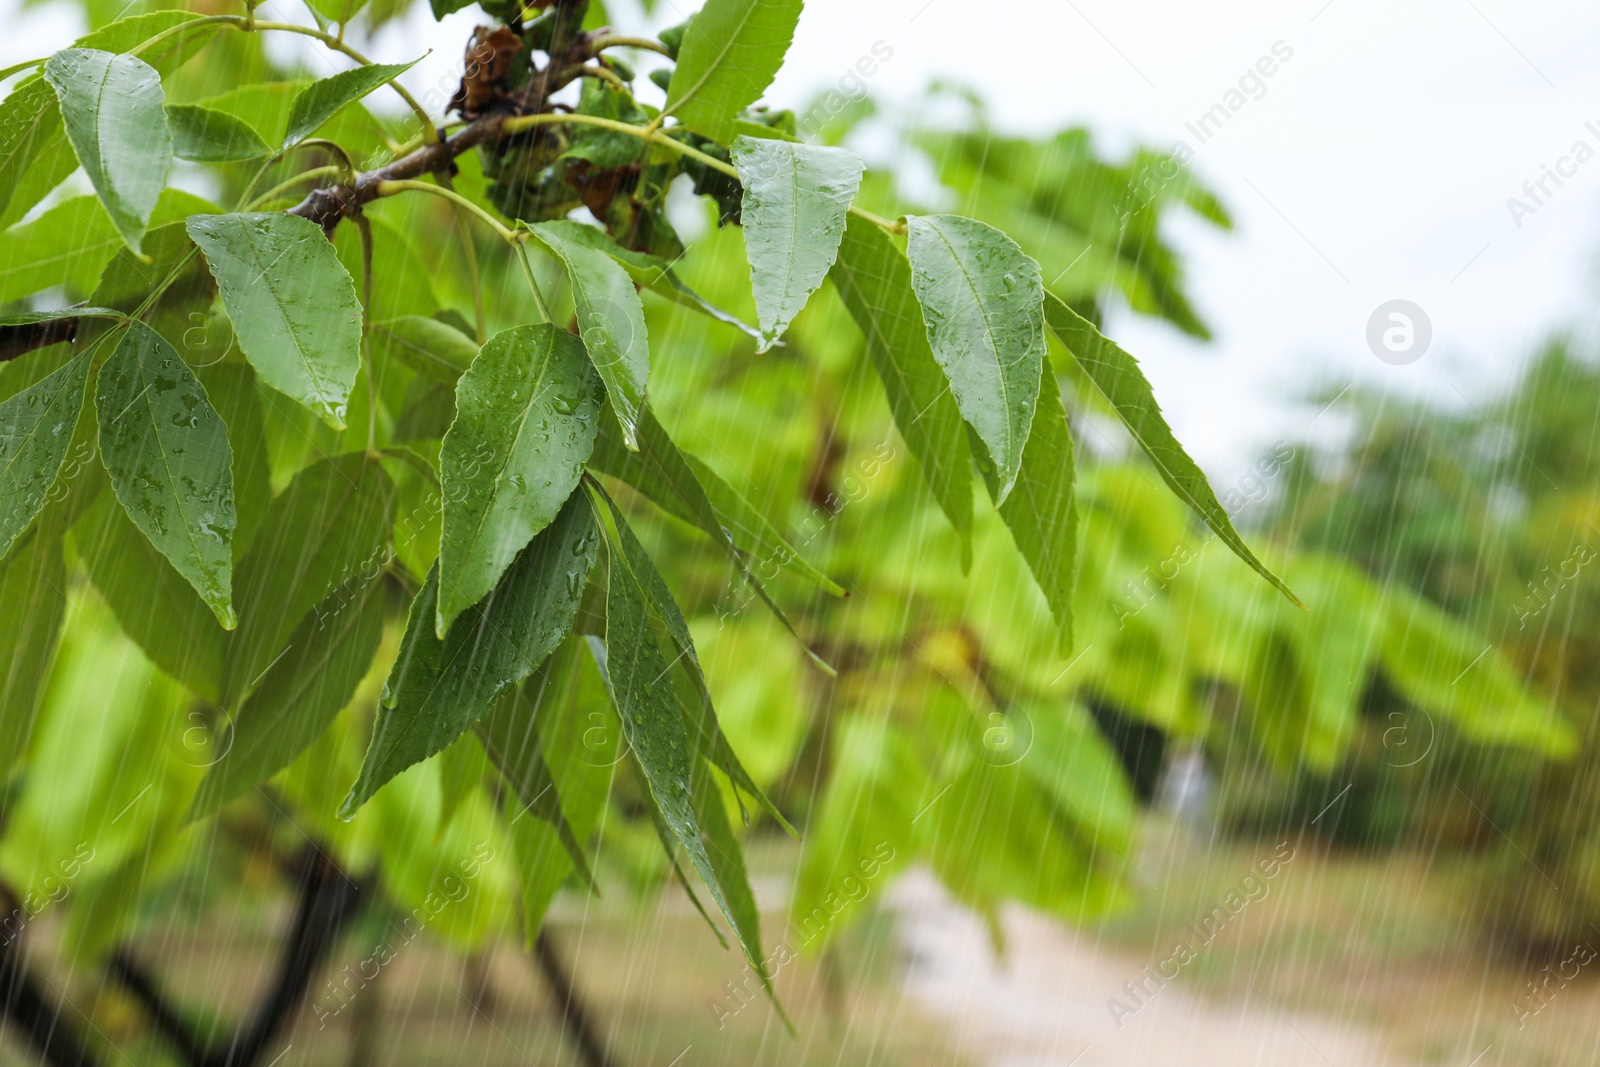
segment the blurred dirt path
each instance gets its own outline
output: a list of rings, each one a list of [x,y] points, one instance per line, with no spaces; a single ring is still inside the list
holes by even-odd
[[[1208,1067],[1415,1067],[1416,1063],[1387,1049],[1377,1034],[1336,1021],[1283,1013],[1258,991],[1241,1003],[1196,997],[1175,983],[1156,990],[1135,1013],[1115,1019],[1107,1001],[1114,996],[1133,1006],[1123,983],[1140,980],[1145,961],[1114,951],[1067,927],[1020,908],[1007,908],[1003,920],[1008,956],[997,961],[983,921],[955,903],[928,872],[916,869],[899,879],[889,891],[889,904],[898,916],[902,943],[911,960],[904,991],[924,1016],[945,1021],[955,1047],[973,1063],[993,1067],[1143,1067],[1181,1064]]]

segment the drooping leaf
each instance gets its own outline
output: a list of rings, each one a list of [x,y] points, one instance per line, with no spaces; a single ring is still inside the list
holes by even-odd
[[[999,487],[996,503],[1004,502],[1016,481],[1033,416],[1046,354],[1042,302],[1044,293],[1040,269],[1008,236],[984,223],[950,214],[907,218],[912,283],[921,306],[931,351],[944,372],[961,413],[988,449],[997,471]]]
[[[667,95],[665,113],[723,145],[731,141],[737,113],[757,100],[769,86],[781,66],[801,14],[803,0],[710,0],[687,24]]]
[[[720,525],[729,532],[738,548],[753,560],[752,573],[760,579],[769,565],[777,571],[791,569],[795,575],[816,585],[834,596],[846,596],[844,588],[808,562],[755,505],[696,456],[684,452],[684,459],[710,500]],[[671,503],[661,505],[671,511]]]
[[[207,817],[246,790],[273,777],[316,740],[351,699],[371,663],[383,634],[383,583],[357,578],[341,587],[308,615],[291,637],[287,651],[268,670],[258,686],[234,716],[219,745],[226,753],[213,765],[190,806],[190,819]]]
[[[547,323],[513,328],[491,338],[456,386],[456,420],[443,440],[440,457],[444,504],[436,633],[443,636],[460,612],[482,600],[530,540],[552,521],[576,486],[592,450],[603,396],[602,387],[578,338]]]
[[[961,413],[951,395],[948,382],[932,354],[907,261],[884,232],[868,221],[851,217],[830,277],[866,341],[867,351],[884,386],[897,428],[918,461],[927,484],[960,538],[964,563],[970,564],[972,527],[971,457],[962,428]]]
[[[117,497],[130,518],[200,595],[226,630],[237,623],[232,601],[232,539],[235,522],[231,448],[224,423],[210,403],[201,384],[167,341],[143,323],[134,322],[99,374],[96,389],[101,454]]]
[[[589,247],[566,240],[560,230],[541,223],[530,229],[564,265],[575,302],[580,335],[617,415],[628,448],[637,449],[637,423],[645,401],[649,367],[648,340],[641,301],[626,271],[610,257]]]
[[[233,162],[260,158],[270,154],[271,150],[254,129],[240,120],[223,112],[196,105],[167,105],[166,111],[167,122],[173,138],[174,154],[179,158],[199,162]]]
[[[492,767],[477,735],[465,734],[439,753],[436,760],[440,791],[440,808],[435,837],[440,837],[447,831],[464,804],[479,792]]]
[[[784,611],[772,598],[733,539],[693,469],[651,411],[646,407],[639,420],[638,453],[630,453],[604,428],[597,439],[595,466],[634,485],[670,513],[683,518],[709,535],[727,555],[735,568],[796,640],[801,640]],[[825,673],[834,674],[833,668],[807,649],[807,654]]]
[[[1299,607],[1305,607],[1284,582],[1263,565],[1237,532],[1202,471],[1177,441],[1160,410],[1149,382],[1133,357],[1110,340],[1053,294],[1047,294],[1044,303],[1046,318],[1052,331],[1108,400],[1137,443],[1153,463],[1164,481],[1206,524],[1237,555]]]
[[[436,565],[411,607],[400,653],[386,686],[378,720],[359,777],[340,810],[347,818],[394,776],[443,749],[493,709],[494,701],[512,686],[529,676],[570,632],[597,549],[599,540],[588,498],[574,492],[554,520],[515,559],[491,594],[457,618],[443,640],[435,636],[440,569]]]
[[[851,203],[859,187],[863,170],[861,159],[844,149],[741,137],[734,142],[731,155],[743,188],[742,223],[762,336],[759,351],[765,351],[775,344],[827,275],[835,261]]]
[[[272,502],[237,570],[236,602],[240,623],[224,647],[223,706],[235,708],[286,647],[291,634],[314,607],[353,577],[375,577],[389,559],[389,539],[393,529],[394,488],[380,462],[358,451],[316,461],[301,471]]]
[[[195,371],[213,405],[227,426],[229,442],[232,448],[236,521],[233,540],[235,561],[241,560],[272,500],[268,457],[256,375],[247,362],[230,360],[197,367]]]
[[[611,547],[612,575],[618,567],[637,592],[647,612],[660,624],[676,649],[673,667],[679,664],[692,692],[683,705],[696,743],[739,790],[755,799],[787,832],[795,833],[787,820],[755,782],[732,749],[715,716],[709,690],[688,625],[654,563],[612,500],[590,481],[591,496],[597,500],[596,509],[601,513],[601,528]],[[657,682],[666,681],[664,672]]]
[[[434,318],[417,315],[407,315],[372,325],[370,336],[374,360],[379,363],[392,359],[398,360],[419,373],[453,386],[478,355],[479,347],[471,338],[453,327]]]
[[[319,227],[309,220],[280,213],[192,216],[187,223],[188,232],[204,252],[236,331],[241,348],[266,384],[308,407],[335,430],[343,430],[346,404],[360,366],[361,312],[353,281]]]
[[[312,83],[297,94],[291,107],[287,130],[282,147],[288,148],[308,137],[343,108],[373,92],[421,60],[398,64],[373,64],[352,69]]]
[[[215,702],[220,694],[221,655],[225,635],[208,606],[132,521],[112,494],[102,494],[73,527],[74,541],[97,591],[114,613],[121,628],[158,667],[198,695]]]
[[[91,356],[87,351],[33,385],[0,404],[0,559],[4,559],[14,543],[40,512],[64,462],[81,412]]]
[[[137,250],[170,170],[173,148],[163,109],[164,99],[158,72],[136,56],[75,48],[56,53],[45,65],[44,75],[56,92],[68,138],[113,223],[129,247]]]
[[[1070,650],[1073,639],[1073,601],[1076,576],[1078,537],[1074,489],[1076,477],[1073,440],[1053,369],[1045,361],[1040,395],[1015,487],[998,509],[1047,601],[1056,623],[1062,652]],[[979,464],[992,497],[999,495],[998,479],[986,456]]]

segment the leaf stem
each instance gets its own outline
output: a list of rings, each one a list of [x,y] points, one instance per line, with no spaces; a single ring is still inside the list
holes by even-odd
[[[362,325],[361,342],[363,367],[369,394],[369,402],[367,436],[367,454],[375,458],[378,454],[376,443],[378,406],[371,352],[371,318],[373,279],[373,238],[370,222],[365,215],[357,213],[354,220],[360,238],[363,273]]]
[[[618,35],[606,35],[594,39],[589,44],[591,55],[597,55],[603,50],[613,47],[626,47],[651,51],[671,58],[671,54],[665,46],[654,40],[641,37]]]
[[[468,270],[473,300],[475,336],[478,344],[482,346],[487,341],[486,320],[481,283],[481,275],[473,237],[465,211],[457,207],[454,215]],[[441,187],[455,192],[451,179],[441,171],[435,176]]]
[[[273,187],[249,202],[242,210],[248,211],[253,210],[274,199],[295,185],[308,179],[345,173],[345,167],[335,164],[311,169],[299,173]]]
[[[459,207],[466,209],[488,225],[508,243],[515,246],[519,240],[516,234],[485,210],[453,190],[434,184],[413,180],[384,180],[377,185],[377,197],[385,197],[407,191],[425,192],[448,200]]]

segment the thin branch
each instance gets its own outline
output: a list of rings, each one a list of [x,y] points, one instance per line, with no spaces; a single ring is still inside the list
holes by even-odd
[[[560,1009],[563,1028],[576,1044],[583,1062],[589,1067],[613,1067],[613,1063],[589,1016],[588,1008],[577,992],[566,966],[560,957],[548,931],[542,929],[534,943],[534,956],[539,970],[549,984]]]

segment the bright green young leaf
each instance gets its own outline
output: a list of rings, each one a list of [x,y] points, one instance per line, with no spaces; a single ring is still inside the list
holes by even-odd
[[[444,505],[436,633],[442,637],[462,611],[481,600],[532,538],[553,520],[574,490],[592,450],[604,394],[580,339],[549,324],[514,327],[491,338],[456,386],[456,419],[443,439],[440,458]]]
[[[1136,359],[1110,340],[1053,294],[1046,294],[1044,305],[1049,327],[1106,398],[1171,490],[1197,513],[1210,529],[1236,554],[1300,608],[1305,606],[1286,584],[1263,565],[1238,534],[1203,472],[1181,447],[1163,417],[1151,387]]]
[[[40,512],[66,457],[81,412],[91,355],[86,352],[0,405],[0,559],[4,558],[14,543]]]
[[[863,171],[861,159],[844,149],[739,137],[732,146],[732,159],[743,187],[742,223],[762,336],[759,351],[771,349],[822,282],[835,262],[851,203],[859,187]]]
[[[225,749],[221,759],[213,765],[190,806],[190,819],[207,817],[246,790],[273,777],[316,740],[351,699],[377,651],[383,628],[383,583],[357,578],[338,589],[301,622],[284,653],[268,670],[258,686],[235,715],[219,746]]]
[[[1078,542],[1074,450],[1069,424],[1052,367],[1045,361],[1038,404],[1014,489],[998,508],[1020,552],[1027,561],[1057,623],[1062,652],[1070,650],[1073,639],[1073,607]],[[979,464],[993,497],[999,488],[993,468],[985,457]]]
[[[226,630],[237,623],[232,601],[232,541],[235,519],[231,450],[225,424],[210,403],[203,387],[165,338],[141,323],[135,321],[99,374],[96,389],[101,454],[117,497],[132,520],[200,595]]]
[[[167,123],[173,137],[174,153],[178,158],[199,162],[233,162],[260,158],[271,154],[271,149],[249,125],[226,113],[201,106],[187,105],[167,105],[166,110]]]
[[[851,217],[830,277],[866,341],[867,351],[884,386],[896,426],[921,467],[924,478],[961,540],[964,563],[970,565],[972,526],[971,458],[962,424],[961,412],[950,394],[949,385],[930,348],[908,261],[883,231],[868,221]]]
[[[84,318],[103,317],[116,319],[122,317],[122,313],[114,309],[90,306],[84,306],[38,312],[24,312],[5,315],[0,315],[0,327],[29,325],[71,318]]]
[[[361,312],[353,281],[319,227],[309,220],[280,213],[193,216],[187,221],[188,232],[204,252],[243,351],[265,383],[308,407],[333,429],[343,429],[347,400],[360,366]]]
[[[67,581],[58,530],[43,523],[13,548],[0,567],[0,617],[9,621],[0,628],[0,775],[8,778],[13,765],[26,749],[38,710],[43,702],[66,607]]]
[[[1046,354],[1042,305],[1044,291],[1039,266],[1009,237],[985,223],[953,215],[908,216],[908,251],[914,288],[920,303],[933,356],[943,369],[958,408],[990,452],[998,477],[997,505],[1007,498],[1018,476],[1038,394]]]
[[[374,64],[353,69],[313,82],[296,96],[291,107],[287,131],[282,147],[286,149],[308,137],[343,108],[375,91],[421,60],[398,64]]]
[[[380,462],[357,451],[317,461],[299,472],[284,491],[274,498],[236,572],[236,603],[240,624],[224,649],[223,706],[232,708],[258,683],[269,666],[285,649],[293,632],[312,609],[353,577],[374,578],[389,559],[395,491]]]
[[[398,360],[419,373],[453,386],[477,357],[479,348],[473,339],[453,327],[434,318],[417,315],[406,315],[384,322],[376,323],[371,327],[370,338],[374,360],[380,364],[392,359]]]
[[[56,92],[68,137],[88,177],[125,242],[136,251],[166,181],[172,158],[172,139],[165,120],[160,74],[138,57],[87,49],[69,49],[57,53],[45,64],[44,75]]]
[[[648,340],[641,301],[626,271],[610,257],[587,246],[566,240],[558,229],[541,223],[530,229],[565,266],[575,305],[580,334],[589,356],[604,383],[629,449],[637,449],[637,425],[645,400],[649,368]]]
[[[516,558],[491,595],[456,619],[443,641],[434,635],[440,570],[436,565],[412,605],[400,652],[385,689],[379,716],[359,777],[340,810],[343,817],[351,815],[396,774],[445,748],[493,708],[494,701],[513,685],[530,675],[570,632],[597,549],[599,540],[589,502],[583,493],[573,493],[557,517]]]
[[[756,101],[769,86],[781,66],[801,14],[803,0],[710,0],[687,24],[667,96],[665,113],[723,145],[731,141],[738,112]]]
[[[751,572],[758,578],[770,567],[776,570],[791,569],[795,575],[818,586],[834,596],[846,596],[844,588],[804,559],[782,534],[753,503],[694,455],[683,452],[684,460],[710,500],[720,525],[729,532],[738,548],[754,560]],[[670,503],[662,506],[672,509]]]
[[[222,648],[225,635],[208,606],[132,521],[111,493],[102,494],[73,527],[74,542],[95,587],[115,615],[122,630],[139,645],[154,664],[198,695],[214,701],[219,698]]]

